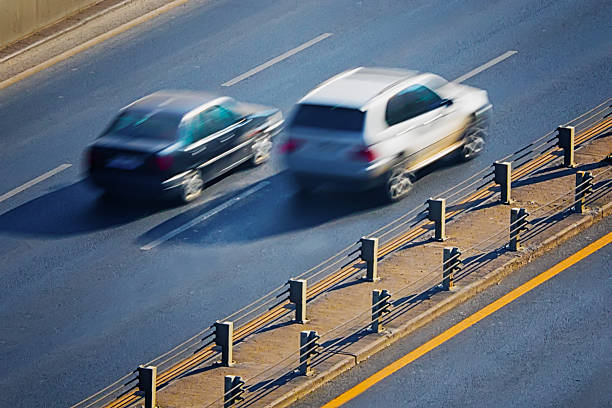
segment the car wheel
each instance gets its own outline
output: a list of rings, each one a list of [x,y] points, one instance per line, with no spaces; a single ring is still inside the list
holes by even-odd
[[[190,174],[182,184],[181,199],[184,203],[188,203],[194,200],[202,194],[204,183],[200,171],[195,171]]]
[[[251,159],[251,164],[254,166],[258,166],[264,163],[269,160],[271,153],[272,147],[272,143],[269,137],[264,137],[259,139],[253,143],[252,148],[253,155]]]
[[[465,142],[459,152],[461,160],[467,161],[472,159],[481,153],[484,147],[485,143],[485,132],[483,129],[472,127],[467,131],[465,138],[464,136]]]
[[[399,166],[394,168],[390,171],[384,186],[384,195],[387,201],[392,202],[397,202],[407,195],[412,188],[413,184],[412,180],[413,178],[412,174],[403,167]]]

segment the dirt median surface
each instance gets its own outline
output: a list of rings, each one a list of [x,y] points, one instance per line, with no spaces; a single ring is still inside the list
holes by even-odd
[[[441,314],[499,281],[531,260],[579,233],[612,212],[612,194],[608,188],[596,189],[612,180],[612,165],[605,159],[612,151],[612,135],[607,127],[596,137],[576,152],[576,168],[562,167],[560,158],[513,184],[511,205],[485,200],[447,222],[447,240],[439,243],[431,239],[432,233],[415,239],[378,261],[380,281],[367,282],[357,276],[346,279],[307,304],[307,324],[298,324],[288,316],[234,344],[235,366],[201,365],[157,392],[158,405],[163,408],[222,406],[224,375],[237,375],[246,381],[245,401],[236,406],[284,407],[404,336],[412,332]],[[565,210],[573,204],[576,172],[581,170],[591,171],[595,178],[595,189],[607,192],[591,200],[584,215]],[[297,371],[300,332],[304,330],[316,330],[321,337],[319,341],[324,350],[312,359],[313,375],[301,377]],[[521,233],[524,237],[520,251],[509,251],[506,245],[509,237],[510,210],[513,206],[527,209],[532,229]],[[367,328],[371,321],[372,291],[376,289],[387,289],[391,295],[391,312],[384,319],[384,332],[375,334]],[[438,285],[442,279],[442,255],[444,247],[460,247],[463,268],[454,275],[455,288],[449,292]]]

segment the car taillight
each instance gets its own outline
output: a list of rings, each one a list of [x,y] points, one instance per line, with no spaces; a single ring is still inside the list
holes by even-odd
[[[157,170],[161,171],[165,171],[171,168],[171,167],[173,163],[173,157],[169,155],[166,155],[162,156],[156,155],[153,159],[154,168]]]
[[[302,146],[304,142],[303,140],[290,138],[284,143],[280,146],[280,152],[289,154],[294,152]]]
[[[352,151],[351,150],[350,156],[355,160],[369,162],[375,161],[376,157],[375,153],[369,147],[365,146]]]

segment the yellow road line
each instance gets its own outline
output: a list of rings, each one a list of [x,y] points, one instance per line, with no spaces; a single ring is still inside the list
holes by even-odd
[[[338,407],[359,395],[377,383],[455,336],[518,298],[588,256],[612,242],[612,231],[605,236],[590,244],[546,271],[530,280],[467,318],[394,362],[326,404],[322,408]]]
[[[24,71],[6,80],[0,82],[0,90],[8,87],[41,71],[69,58],[96,45],[120,34],[134,27],[152,19],[173,9],[188,2],[190,0],[177,0],[152,11],[131,21],[113,29],[71,49],[64,52],[46,61]]]

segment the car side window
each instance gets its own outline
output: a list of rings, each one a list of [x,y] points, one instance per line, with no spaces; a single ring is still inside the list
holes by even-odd
[[[442,100],[437,94],[426,87],[421,85],[412,85],[392,97],[388,102],[386,110],[385,118],[389,126],[391,126],[422,114],[441,106]]]
[[[223,129],[230,126],[238,120],[238,116],[230,110],[221,106],[213,106],[194,116],[183,125],[183,134],[187,143],[194,143]]]
[[[213,134],[235,123],[236,119],[234,114],[230,111],[220,106],[213,106],[200,114],[199,117],[205,132],[205,136]]]

